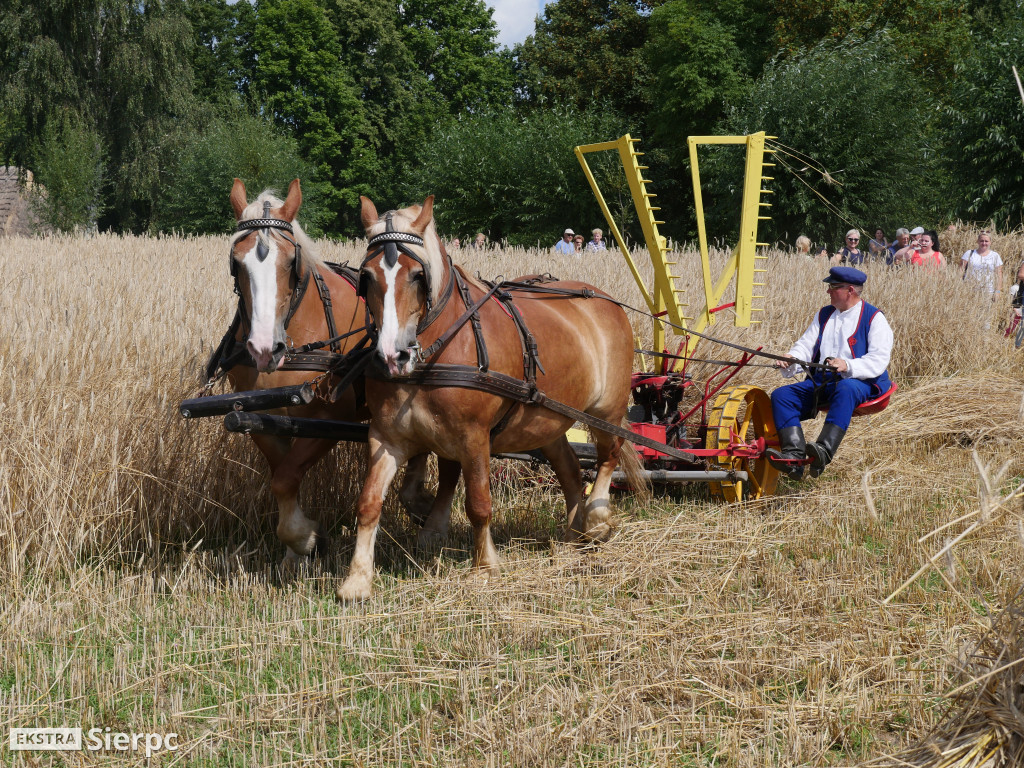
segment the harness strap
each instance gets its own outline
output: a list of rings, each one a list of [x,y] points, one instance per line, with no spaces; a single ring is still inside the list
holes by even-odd
[[[541,406],[598,430],[620,437],[632,443],[651,448],[682,461],[699,464],[701,460],[693,454],[668,446],[550,398],[536,388],[519,379],[501,373],[480,371],[470,366],[445,364],[431,364],[407,375],[387,378],[372,369],[367,370],[367,376],[397,383],[407,383],[425,386],[455,387],[479,390],[524,404]]]

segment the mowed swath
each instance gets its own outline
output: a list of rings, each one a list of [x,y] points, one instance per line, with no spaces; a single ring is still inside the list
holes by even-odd
[[[451,553],[423,562],[410,553],[415,534],[397,508],[386,509],[381,538],[379,593],[363,607],[338,607],[330,586],[349,560],[351,507],[364,468],[358,448],[342,449],[310,478],[304,506],[334,533],[331,554],[293,583],[279,583],[273,513],[261,459],[242,437],[223,434],[218,424],[181,422],[175,404],[196,391],[202,365],[234,310],[224,238],[97,238],[4,239],[0,304],[0,581],[8,596],[0,610],[0,712],[8,725],[150,726],[183,734],[188,765],[314,763],[434,764],[735,765],[849,764],[880,753],[928,728],[960,643],[1019,585],[1023,562],[1014,506],[955,549],[954,569],[929,574],[886,608],[879,603],[941,545],[916,539],[978,506],[972,448],[995,466],[1011,461],[1005,485],[1021,475],[1021,355],[982,323],[987,306],[958,276],[871,269],[868,298],[886,312],[898,335],[892,370],[901,393],[886,413],[855,423],[830,476],[747,507],[720,508],[699,487],[640,507],[622,497],[623,524],[615,540],[588,553],[550,543],[558,526],[557,494],[539,474],[516,464],[497,468],[495,538],[507,567],[498,583],[482,592],[465,584],[469,535],[458,507]],[[771,258],[765,324],[745,331],[718,325],[712,333],[784,352],[824,300],[820,266],[779,253]],[[543,271],[591,282],[635,305],[641,303],[617,254],[557,261],[548,250],[508,249],[460,256],[486,277]],[[358,261],[361,247],[325,245],[325,259]],[[744,379],[770,389],[779,382],[772,371],[751,369]],[[942,250],[957,257],[974,239],[967,230]],[[1019,254],[1024,238],[996,238],[996,251]],[[870,516],[861,486],[865,470],[879,520]],[[632,317],[637,336],[649,338],[648,321]],[[697,293],[697,269],[690,262],[686,283]],[[115,755],[98,755],[100,763],[136,764]],[[706,345],[702,353],[719,358],[728,352]]]

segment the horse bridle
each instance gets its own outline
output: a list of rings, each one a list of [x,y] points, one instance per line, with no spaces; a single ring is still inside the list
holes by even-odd
[[[293,245],[294,251],[293,272],[295,286],[283,325],[286,330],[301,301],[309,284],[309,270],[303,275],[301,269],[302,254],[300,245],[294,238],[294,229],[291,223],[282,219],[274,218],[269,215],[271,203],[264,200],[263,216],[259,218],[242,220],[237,223],[235,232],[246,232],[259,231],[261,236],[256,247],[256,257],[261,263],[267,258],[269,251],[266,241],[270,236],[270,229],[278,230],[281,236]],[[228,256],[230,273],[234,281],[234,292],[241,297],[238,278],[238,262],[234,256],[234,246]]]
[[[414,245],[424,249],[425,245],[423,238],[415,234],[396,231],[393,224],[393,210],[385,214],[386,230],[370,238],[368,242],[367,253],[360,267],[360,277],[356,293],[365,300],[368,289],[368,281],[365,271],[368,263],[383,254],[385,264],[389,269],[396,264],[400,252],[421,265],[425,282],[426,312],[417,327],[417,335],[427,329],[438,317],[450,298],[454,287],[454,268],[447,254],[443,254],[448,260],[448,279],[435,303],[431,290],[431,274],[429,264],[409,246]]]

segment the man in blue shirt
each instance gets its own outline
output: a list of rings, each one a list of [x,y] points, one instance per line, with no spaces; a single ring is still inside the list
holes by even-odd
[[[572,241],[575,234],[573,230],[567,228],[563,233],[561,240],[554,245],[554,248],[556,252],[570,255],[575,253],[575,247]]]

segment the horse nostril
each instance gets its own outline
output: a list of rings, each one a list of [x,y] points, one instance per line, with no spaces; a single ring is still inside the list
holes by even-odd
[[[410,353],[406,350],[401,350],[398,354],[396,359],[399,364],[403,365],[409,361],[410,357]]]
[[[283,356],[286,350],[286,345],[280,341],[275,344],[271,353],[271,356],[275,358]]]

